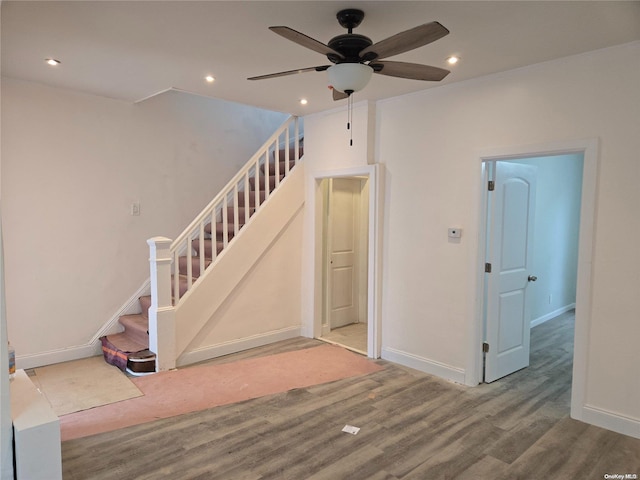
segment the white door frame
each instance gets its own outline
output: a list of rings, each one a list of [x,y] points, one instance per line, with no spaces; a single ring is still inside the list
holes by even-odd
[[[471,297],[473,304],[472,309],[475,313],[470,319],[469,329],[471,333],[468,347],[466,385],[477,385],[482,379],[482,355],[485,276],[484,269],[486,246],[486,213],[488,172],[486,166],[487,162],[502,160],[514,160],[523,158],[540,157],[576,153],[582,153],[584,158],[578,255],[573,373],[571,399],[571,417],[580,420],[584,418],[584,412],[586,393],[586,370],[588,363],[588,346],[591,309],[592,271],[593,243],[595,231],[595,215],[598,157],[599,145],[598,138],[527,146],[507,147],[484,152],[479,155],[481,170],[479,187],[478,236],[476,262],[473,268],[476,274]]]
[[[307,198],[308,210],[314,217],[311,223],[310,250],[313,257],[312,274],[312,295],[306,299],[310,303],[305,310],[311,313],[306,319],[303,328],[314,338],[320,337],[322,332],[323,291],[323,219],[325,208],[321,185],[322,180],[329,178],[368,177],[369,189],[367,272],[367,329],[368,333],[367,348],[367,355],[371,358],[381,358],[381,282],[380,267],[381,263],[382,205],[382,169],[379,164],[375,164],[334,170],[313,172]]]

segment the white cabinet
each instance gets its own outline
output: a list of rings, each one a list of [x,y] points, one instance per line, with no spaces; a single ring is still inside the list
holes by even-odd
[[[17,480],[62,480],[60,428],[59,420],[44,396],[35,386],[23,370],[18,370],[14,379],[10,382],[11,398],[11,411],[14,431],[15,447],[14,453],[16,462],[15,476]]]

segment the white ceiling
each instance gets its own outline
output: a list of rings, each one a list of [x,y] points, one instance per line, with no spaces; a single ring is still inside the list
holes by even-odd
[[[271,25],[286,25],[325,43],[332,37],[346,32],[337,22],[335,15],[341,8],[359,8],[365,12],[365,20],[354,32],[368,36],[375,42],[423,23],[437,20],[450,30],[450,34],[434,43],[389,59],[428,64],[451,69],[452,73],[442,82],[430,83],[375,75],[365,90],[356,94],[355,100],[387,98],[435,86],[464,80],[640,39],[640,1],[439,1],[350,1],[198,1],[76,1],[60,2],[2,1],[1,23],[2,75],[9,76],[128,101],[138,101],[172,88],[295,114],[311,113],[335,107],[328,90],[325,71],[251,82],[247,77],[329,63],[322,55],[291,42],[267,30]],[[458,65],[449,68],[444,61],[452,53],[463,58]],[[61,60],[62,65],[51,68],[43,62],[48,56]],[[213,74],[217,79],[212,85],[203,81],[206,74]],[[302,97],[310,102],[305,108],[298,103]]]

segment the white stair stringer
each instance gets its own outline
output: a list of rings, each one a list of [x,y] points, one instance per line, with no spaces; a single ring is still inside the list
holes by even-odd
[[[215,262],[185,295],[175,309],[176,341],[176,351],[177,363],[183,365],[191,362],[183,355],[202,330],[225,303],[238,285],[259,261],[265,252],[300,211],[304,203],[304,165],[301,161],[290,173],[233,240],[229,247],[225,248]],[[244,298],[237,301],[251,302],[251,299]],[[292,253],[300,256],[299,252]]]

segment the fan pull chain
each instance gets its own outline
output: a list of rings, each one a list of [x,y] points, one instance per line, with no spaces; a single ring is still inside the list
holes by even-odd
[[[353,100],[352,95],[351,93],[348,97],[348,113],[347,130],[349,130],[350,134],[350,146],[353,146],[353,129],[352,131],[351,126],[353,119]]]

